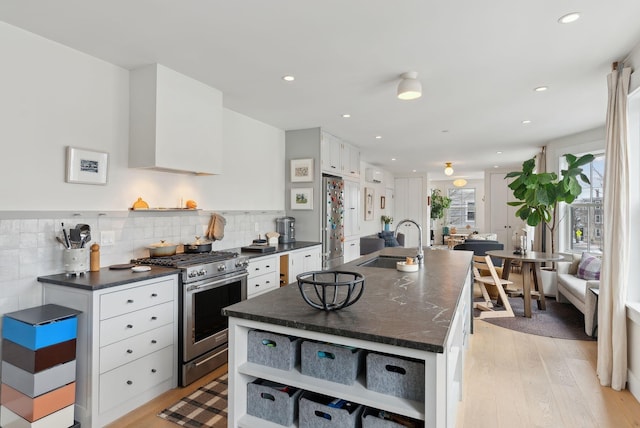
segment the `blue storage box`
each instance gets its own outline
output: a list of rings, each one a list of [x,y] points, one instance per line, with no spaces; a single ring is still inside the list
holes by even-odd
[[[4,338],[34,351],[39,349],[76,338],[77,332],[77,316],[80,311],[53,304],[41,306],[5,314],[3,318],[2,333]]]

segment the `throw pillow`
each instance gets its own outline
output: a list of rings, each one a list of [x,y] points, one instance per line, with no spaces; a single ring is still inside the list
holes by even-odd
[[[385,241],[385,247],[395,247],[399,246],[399,244],[396,237],[394,236],[394,232],[388,231],[383,231],[378,234],[379,237],[384,239]]]
[[[579,264],[576,276],[581,279],[588,280],[600,280],[601,260],[598,256],[584,252],[582,256],[581,260]]]

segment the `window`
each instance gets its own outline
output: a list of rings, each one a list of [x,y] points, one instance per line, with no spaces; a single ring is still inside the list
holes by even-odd
[[[584,173],[590,179],[590,185],[581,181],[582,189],[582,194],[569,206],[570,214],[570,243],[569,247],[572,252],[584,252],[601,253],[603,241],[603,184],[605,160],[604,154],[597,154],[593,162],[583,167]]]
[[[471,227],[475,227],[476,212],[475,193],[475,188],[452,188],[448,190],[448,196],[451,200],[451,204],[447,211],[447,224],[459,228],[464,228],[468,225]]]

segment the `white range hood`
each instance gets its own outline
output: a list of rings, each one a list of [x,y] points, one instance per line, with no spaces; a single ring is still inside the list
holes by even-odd
[[[155,64],[130,71],[130,124],[129,167],[150,169],[173,172],[205,175],[222,174],[222,93],[218,90],[161,65]]]

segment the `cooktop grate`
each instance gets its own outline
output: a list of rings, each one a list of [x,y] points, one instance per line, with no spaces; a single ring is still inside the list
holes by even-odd
[[[214,251],[207,253],[183,253],[170,256],[156,257],[151,257],[131,260],[132,263],[147,265],[151,265],[173,267],[177,268],[202,264],[211,263],[227,260],[237,257],[239,253],[227,251]]]

